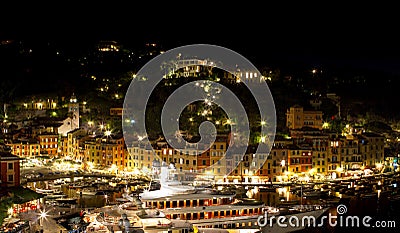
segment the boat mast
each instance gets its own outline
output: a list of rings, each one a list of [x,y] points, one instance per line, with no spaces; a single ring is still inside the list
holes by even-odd
[[[301,182],[301,203],[300,203],[302,208],[303,205],[303,191],[302,190],[303,184],[302,180]]]

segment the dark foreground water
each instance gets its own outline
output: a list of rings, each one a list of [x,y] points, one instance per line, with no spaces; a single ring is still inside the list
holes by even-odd
[[[400,232],[400,201],[392,201],[387,197],[384,196],[379,198],[368,198],[352,197],[342,198],[338,206],[333,206],[323,215],[317,220],[317,224],[323,222],[322,227],[308,227],[302,230],[296,231],[297,233],[310,232],[320,233],[333,232],[361,232],[365,233],[370,232]]]
[[[335,232],[361,232],[365,233],[370,232],[400,232],[400,198],[396,199],[392,198],[394,192],[379,192],[379,195],[353,196],[343,196],[337,193],[341,198],[339,202],[331,208],[316,221],[320,226],[312,227],[307,227],[301,230],[292,229],[297,233],[312,232],[318,233]],[[253,195],[254,198],[264,201],[268,205],[273,206],[277,206],[283,201],[292,201],[296,200],[305,205],[310,204],[320,204],[320,198],[312,199],[302,199],[296,195],[290,192],[289,188],[279,188],[274,192],[258,192]]]

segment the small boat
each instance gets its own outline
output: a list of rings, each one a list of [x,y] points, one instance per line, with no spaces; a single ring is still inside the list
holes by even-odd
[[[38,193],[47,195],[49,194],[53,194],[58,192],[58,190],[50,189],[43,189],[37,188],[34,190]]]
[[[48,194],[50,195],[46,195],[45,199],[48,200],[62,198],[67,197],[67,195],[65,194]]]
[[[288,201],[284,200],[286,201],[281,201],[280,205],[296,205],[300,204],[300,201],[298,200],[290,200]]]
[[[54,200],[58,202],[58,203],[69,204],[76,204],[77,202],[77,198],[67,197],[61,197],[63,198],[58,198]]]
[[[79,190],[78,189],[77,194],[82,195],[96,195],[97,191],[95,190],[88,189],[84,188],[84,189]]]
[[[263,186],[259,187],[260,192],[261,191],[268,192],[276,192],[276,188],[274,187],[268,187]]]

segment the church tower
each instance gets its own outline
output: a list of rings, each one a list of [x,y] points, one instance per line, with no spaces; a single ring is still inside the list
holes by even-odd
[[[75,95],[73,94],[70,99],[70,101],[68,105],[68,112],[70,113],[71,117],[71,130],[72,130],[76,129],[80,127],[79,120],[79,104]]]

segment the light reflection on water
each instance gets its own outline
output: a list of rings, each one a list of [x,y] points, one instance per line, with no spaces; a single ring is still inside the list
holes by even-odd
[[[271,206],[277,206],[283,202],[296,201],[300,204],[319,204],[319,199],[308,199],[304,197],[303,198],[303,199],[292,192],[289,186],[285,187],[275,188],[275,192],[270,190],[269,191],[261,190],[257,191],[259,192],[253,192],[253,195],[249,197],[254,199],[263,201],[266,205]]]

